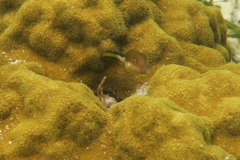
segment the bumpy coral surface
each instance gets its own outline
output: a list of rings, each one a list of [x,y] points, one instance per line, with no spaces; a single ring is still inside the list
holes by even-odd
[[[171,101],[166,99],[145,97],[145,96],[133,96],[115,106],[113,113],[117,118],[114,131],[114,142],[116,149],[116,155],[117,159],[167,159],[171,160],[180,159],[185,159],[186,157],[189,159],[223,159],[230,155],[219,147],[210,144],[211,140],[212,128],[211,122],[206,118],[201,118],[193,114],[187,112],[183,109],[179,107]],[[130,120],[129,117],[136,117]]]
[[[1,96],[0,117],[1,121],[0,136],[1,140],[0,155],[1,159],[16,159],[16,157],[23,157],[36,156],[41,153],[42,158],[47,159],[69,158],[73,159],[82,158],[72,152],[76,150],[77,147],[84,149],[101,134],[102,129],[106,123],[106,117],[101,104],[88,87],[80,83],[69,83],[58,81],[53,81],[39,74],[43,74],[40,68],[36,64],[20,65],[18,65],[1,67],[1,81],[2,79]]]
[[[206,7],[202,4],[193,0],[180,1],[174,0],[169,1],[167,0],[156,1],[144,0],[138,1],[130,0],[96,0],[92,1],[82,0],[74,0],[70,2],[66,0],[55,0],[49,1],[45,0],[35,1],[37,0],[26,1],[20,0],[10,1],[2,0],[0,3],[1,14],[0,23],[0,46],[12,60],[30,61],[34,61],[44,66],[47,76],[57,79],[82,81],[94,90],[102,77],[106,75],[109,79],[106,83],[106,90],[111,93],[123,98],[130,95],[136,87],[136,84],[141,83],[148,77],[134,76],[130,73],[126,73],[123,68],[118,62],[108,58],[102,58],[101,53],[108,51],[113,51],[123,54],[130,49],[136,50],[144,54],[148,59],[151,66],[167,64],[172,63],[186,65],[201,71],[205,71],[212,67],[218,66],[226,63],[229,59],[228,53],[224,47],[226,46],[226,31],[220,11],[213,7]]]
[[[240,83],[240,65],[232,64],[229,64],[219,67],[202,74],[190,68],[182,66],[174,65],[168,65],[158,69],[153,76],[152,76],[148,86],[148,95],[152,97],[167,98],[173,101],[183,108],[190,112],[200,116],[206,116],[210,118],[213,122],[216,133],[213,137],[216,144],[220,144],[225,149],[230,152],[235,153],[236,157],[240,159],[239,148],[235,146],[240,144],[237,141],[232,143],[232,139],[239,139],[240,137],[239,133],[240,129],[239,122],[240,122],[239,115],[240,114],[239,109]]]
[[[0,0],[0,121],[0,160],[13,159],[47,159],[51,160],[80,159],[177,159],[211,159],[216,160],[240,158],[239,141],[240,121],[239,117],[240,71],[239,65],[227,64],[231,58],[226,41],[226,28],[219,10],[214,7],[208,7],[195,0],[90,0],[27,0]],[[130,50],[134,50],[144,55],[148,60],[151,69],[149,74],[142,75],[129,72],[124,69],[124,65],[116,59],[102,56],[105,51],[113,51],[123,56]],[[121,101],[107,110],[94,94],[103,76],[108,76],[102,90]],[[140,84],[144,84],[140,89],[145,96],[131,96]]]

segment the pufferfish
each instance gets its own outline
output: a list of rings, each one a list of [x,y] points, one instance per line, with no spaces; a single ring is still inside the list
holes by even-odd
[[[102,54],[103,57],[110,57],[115,58],[122,62],[124,65],[126,70],[130,72],[135,73],[145,74],[149,73],[148,61],[147,57],[143,54],[137,51],[132,49],[133,50],[130,50],[124,54],[120,54],[116,52],[108,51],[107,51],[103,53]]]

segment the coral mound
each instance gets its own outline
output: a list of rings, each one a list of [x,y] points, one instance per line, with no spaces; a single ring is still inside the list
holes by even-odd
[[[5,1],[1,1],[0,7],[3,11],[0,18],[0,48],[5,51],[8,57],[24,61],[33,61],[41,64],[44,68],[46,75],[52,78],[57,79],[77,81],[81,81],[89,86],[90,88],[95,89],[102,77],[106,76],[112,78],[105,83],[107,91],[118,96],[122,99],[132,94],[137,84],[142,83],[147,77],[132,76],[123,69],[123,65],[112,59],[106,58],[102,58],[102,53],[108,51],[113,51],[124,55],[128,50],[133,49],[143,54],[147,57],[152,68],[160,64],[179,64],[189,66],[204,73],[210,68],[222,65],[230,60],[230,56],[226,49],[226,28],[222,17],[219,10],[214,7],[206,7],[201,3],[194,0],[177,1],[175,0],[163,0],[159,1],[143,0],[138,1],[130,0],[96,0],[92,1],[82,0],[54,0],[50,1],[44,0],[38,1],[34,0],[28,1],[23,1],[15,0],[10,2]]]
[[[239,96],[240,90],[240,79],[238,70],[240,66],[233,64],[229,64],[215,69],[202,74],[188,67],[175,65],[169,65],[159,68],[151,78],[149,82],[148,90],[149,96],[158,97],[163,97],[168,98],[187,110],[198,115],[210,116],[216,109],[217,105],[225,98]]]
[[[1,156],[7,159],[14,159],[17,157],[24,157],[37,156],[41,155],[42,158],[51,159],[50,157],[60,154],[61,159],[64,157],[70,158],[78,155],[72,155],[73,151],[76,151],[76,147],[82,147],[82,150],[98,137],[106,123],[106,116],[102,108],[102,104],[97,99],[89,88],[83,84],[79,83],[68,83],[60,81],[54,81],[36,73],[43,73],[37,64],[27,64],[25,65],[15,65],[1,67],[2,73],[7,73],[8,75],[2,83],[1,90],[5,90],[7,92],[1,94],[2,104],[0,107],[1,114],[0,115],[1,120],[4,120],[5,128],[1,128],[1,134],[2,142],[0,153]]]
[[[151,78],[148,83],[148,96],[159,98],[167,98],[173,101],[181,107],[194,114],[201,116],[208,116],[213,122],[213,127],[215,132],[213,136],[214,138],[213,142],[228,151],[234,154],[238,158],[240,157],[238,144],[239,145],[238,139],[240,138],[239,133],[240,129],[239,122],[240,122],[239,115],[240,114],[239,107],[240,83],[240,65],[232,64],[227,64],[202,74],[188,67],[175,65],[169,65],[159,68]]]
[[[233,160],[240,159],[240,151],[239,120],[240,70],[239,65],[227,64],[232,59],[226,43],[226,28],[220,10],[213,6],[206,6],[195,0],[70,0],[0,0],[0,160],[13,159],[44,159],[48,160],[83,159],[127,159],[131,160],[142,159],[194,159],[198,160],[207,159],[218,160],[229,159]],[[143,57],[147,59],[151,69],[149,74],[142,75],[127,71],[118,59],[104,56],[106,51],[115,52],[124,58],[130,49],[136,51]],[[104,92],[120,101],[107,110],[95,95],[98,85],[106,75],[106,81],[102,87]],[[138,92],[145,95],[133,95],[139,86]]]
[[[144,96],[133,96],[116,105],[113,109],[113,113],[116,117],[115,127],[113,131],[114,137],[114,142],[116,150],[116,159],[165,159],[174,160],[177,156],[179,160],[188,157],[188,159],[223,159],[230,155],[219,147],[210,144],[211,141],[212,127],[211,121],[207,118],[201,118],[184,110],[171,101],[166,99],[156,98],[152,98]]]

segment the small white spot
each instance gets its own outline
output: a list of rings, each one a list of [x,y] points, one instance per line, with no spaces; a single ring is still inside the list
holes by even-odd
[[[104,95],[103,99],[104,97],[104,100],[105,104],[104,104],[107,108],[111,108],[113,105],[117,103],[116,99],[113,97],[106,95]]]
[[[8,144],[11,145],[12,143],[12,141],[8,141]]]
[[[25,61],[17,60],[8,59],[10,60],[9,64],[18,64]]]
[[[147,82],[146,82],[141,85],[142,86],[137,87],[135,94],[136,95],[147,95],[148,94],[147,91]]]
[[[9,126],[7,124],[5,127],[5,130],[8,130],[9,128]]]
[[[230,156],[226,156],[225,159],[226,160],[231,160],[231,157]]]

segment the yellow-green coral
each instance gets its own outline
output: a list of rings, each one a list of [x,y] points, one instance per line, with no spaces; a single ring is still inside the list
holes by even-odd
[[[20,107],[21,98],[15,91],[6,89],[1,89],[0,92],[0,98],[1,96],[0,103],[0,121],[3,120],[7,119],[11,115],[13,110],[18,107]]]
[[[0,3],[0,13],[9,11],[10,10],[14,10],[20,7],[25,1],[26,0],[1,0]]]
[[[91,2],[84,0],[76,1],[59,0],[47,1],[37,1],[19,1],[13,1],[15,7],[1,14],[0,23],[2,29],[0,37],[0,44],[1,48],[14,58],[23,59],[29,53],[34,57],[40,57],[45,59],[44,63],[34,60],[38,63],[49,68],[45,62],[55,62],[51,66],[52,70],[45,70],[46,74],[55,79],[82,81],[94,90],[103,76],[111,77],[113,68],[115,75],[113,81],[109,81],[105,84],[108,92],[116,94],[121,98],[125,98],[135,91],[136,85],[132,86],[135,82],[139,84],[148,77],[131,76],[131,74],[125,72],[121,64],[113,62],[101,58],[101,53],[108,51],[113,51],[125,54],[128,50],[133,49],[145,54],[153,68],[157,65],[172,64],[178,64],[185,65],[204,72],[213,66],[219,66],[229,61],[228,52],[223,49],[226,45],[226,29],[224,25],[223,19],[218,9],[214,7],[207,7],[200,3],[194,0],[180,1],[173,0],[149,1],[145,0],[137,1],[131,0],[111,1],[105,0],[101,1],[97,0]],[[189,53],[188,47],[183,47],[181,42],[187,43],[200,49],[197,57]],[[26,47],[29,49],[28,53],[16,54],[9,53],[12,49]],[[127,74],[128,79],[124,90],[120,87],[113,87],[116,80],[121,83],[126,81],[122,74]],[[68,71],[63,77],[60,71],[59,76],[54,73],[59,67],[68,68]],[[208,58],[208,62],[203,61],[199,56],[206,57],[204,46],[209,53]],[[216,50],[215,46],[221,49]],[[4,19],[13,19],[8,21]],[[207,64],[210,61],[211,65]]]
[[[230,98],[224,98],[222,102],[218,104],[218,106],[216,112],[214,112],[212,116],[211,116],[214,121],[216,128],[222,132],[228,134],[238,136],[240,135],[240,128],[239,121],[240,123],[240,118],[239,113],[240,115],[240,110],[239,108],[240,104],[239,97],[232,97]]]
[[[79,147],[85,147],[92,143],[101,133],[102,128],[106,125],[106,116],[99,101],[93,94],[91,90],[83,84],[79,83],[68,83],[60,81],[53,81],[26,68],[29,68],[41,72],[39,66],[32,64],[23,65],[5,66],[1,68],[2,72],[6,71],[10,72],[2,83],[6,88],[13,92],[9,92],[10,96],[6,96],[2,95],[3,101],[7,105],[1,105],[2,109],[7,107],[13,110],[18,109],[21,113],[21,118],[19,121],[14,118],[13,121],[18,121],[16,125],[8,136],[2,132],[5,143],[11,142],[11,145],[5,146],[7,144],[1,145],[1,154],[8,159],[20,156],[23,157],[39,156],[44,149],[44,145],[56,143],[61,139],[65,139],[69,141],[66,145],[67,147],[71,143]],[[14,116],[15,112],[5,111],[1,117],[1,119],[9,119]],[[15,107],[14,103],[16,103],[14,99],[17,96],[22,96],[20,100],[16,99],[18,103]],[[10,104],[8,99],[12,97],[12,102]],[[4,127],[0,123],[0,128]],[[72,149],[68,148],[70,150],[72,154]],[[40,155],[44,157],[46,155]]]
[[[228,159],[233,153],[236,158],[240,157],[238,148],[234,146],[230,150],[225,144],[231,145],[231,139],[239,138],[239,122],[238,115],[239,77],[240,71],[238,65],[224,65],[232,59],[226,47],[226,28],[219,10],[212,6],[205,6],[201,3],[194,0],[181,1],[177,0],[72,0],[32,1],[16,0],[0,0],[0,65],[1,95],[0,108],[0,130],[4,132],[0,137],[0,159],[97,159],[169,159],[187,159]],[[131,48],[146,56],[152,68],[149,75],[138,75],[126,72],[120,62],[102,56],[103,51],[111,51],[126,54]],[[123,101],[106,111],[101,103],[91,90],[95,90],[104,76],[108,76],[103,90]],[[147,82],[146,96],[134,96],[124,99],[136,91],[137,85]],[[8,62],[12,64],[16,63],[35,62],[26,64],[4,65]],[[224,142],[219,141],[224,136]],[[226,104],[230,105],[229,109]]]
[[[187,67],[174,65],[170,65],[159,68],[151,78],[148,84],[148,95],[154,97],[163,98],[167,98],[173,101],[183,108],[189,111],[198,115],[202,115],[207,116],[213,120],[215,132],[214,137],[214,144],[219,145],[229,152],[233,154],[238,158],[240,157],[239,152],[239,148],[234,146],[239,144],[232,141],[234,139],[239,139],[239,132],[240,128],[239,123],[239,107],[240,81],[240,71],[239,73],[240,66],[235,64],[227,64],[209,71],[205,73],[200,73],[192,69]],[[225,146],[232,146],[232,150],[228,147]]]
[[[116,150],[115,159],[174,159],[184,159],[187,157],[190,159],[210,159],[214,157],[214,159],[223,159],[230,155],[219,147],[210,144],[211,142],[212,128],[212,124],[209,118],[201,118],[187,112],[168,99],[153,98],[144,96],[133,96],[126,99],[122,102],[114,106],[112,113],[116,118],[115,126],[113,131],[114,143]]]
[[[152,76],[149,82],[149,95],[155,97],[163,97],[168,98],[172,100],[182,107],[193,113],[200,115],[211,115],[220,101],[227,96],[238,96],[240,91],[240,80],[239,75],[224,68],[215,70],[211,70],[203,74],[196,71],[187,67],[174,65],[169,65],[158,69],[156,73]],[[233,69],[239,68],[239,65],[232,65]]]

